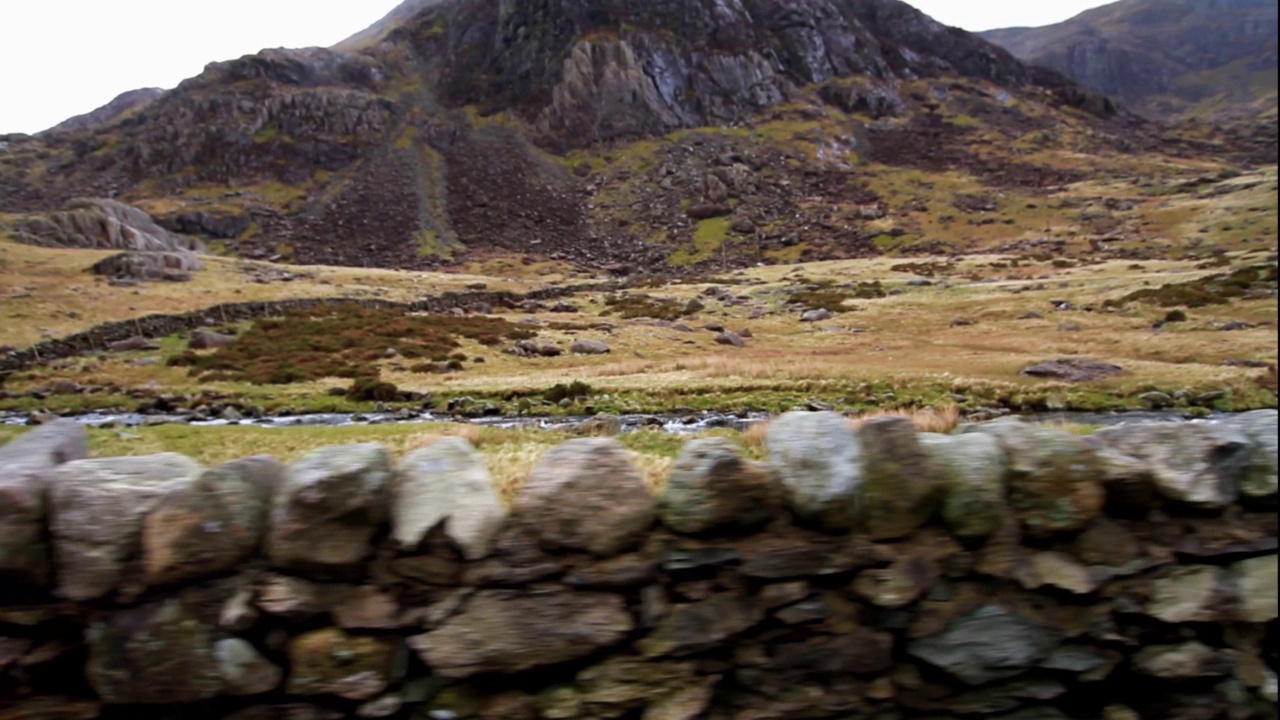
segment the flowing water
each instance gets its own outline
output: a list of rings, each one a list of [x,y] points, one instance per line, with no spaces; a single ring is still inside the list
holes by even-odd
[[[533,428],[551,430],[569,430],[592,418],[588,416],[565,416],[546,418],[506,416],[467,419],[449,414],[393,412],[353,414],[343,413],[323,413],[278,416],[237,420],[206,419],[185,415],[92,412],[66,416],[89,426],[130,427],[178,423],[199,427],[238,425],[272,428],[308,426],[351,426],[396,423],[462,422],[498,428]],[[648,414],[619,416],[623,433],[641,430],[658,430],[675,433],[692,433],[715,428],[743,429],[773,417],[768,413],[727,413],[703,412],[686,414]],[[1111,425],[1129,422],[1167,421],[1182,422],[1227,417],[1226,413],[1216,413],[1206,418],[1194,417],[1182,411],[1092,412],[1070,411],[1024,414],[1023,418],[1034,422],[1095,425]],[[30,423],[26,413],[0,414],[0,425],[22,425]]]

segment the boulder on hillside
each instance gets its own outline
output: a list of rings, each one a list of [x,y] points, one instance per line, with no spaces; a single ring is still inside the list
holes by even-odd
[[[587,339],[579,339],[573,343],[571,350],[574,354],[593,355],[607,354],[611,352],[610,347],[602,341]]]
[[[166,252],[126,252],[111,256],[96,263],[90,268],[91,272],[115,280],[184,282],[191,280],[192,273],[203,269],[203,265],[196,254],[183,251],[170,251]]]
[[[177,252],[200,253],[205,251],[204,245],[197,239],[171,233],[161,227],[143,210],[113,200],[98,198],[70,200],[62,210],[27,217],[15,222],[13,237],[17,241],[42,247],[117,250],[137,252]]]
[[[230,346],[235,340],[234,336],[224,334],[214,331],[202,328],[195,331],[188,345],[189,349],[198,349],[200,350],[221,348]]]

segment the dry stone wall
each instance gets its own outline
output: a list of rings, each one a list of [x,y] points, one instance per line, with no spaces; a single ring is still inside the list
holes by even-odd
[[[82,427],[63,420],[33,430],[0,449],[0,719],[22,718],[407,718],[511,720],[781,720],[785,719],[1228,720],[1275,717],[1277,693],[1277,412],[1270,409],[1216,423],[1123,425],[1082,436],[1010,419],[967,426],[952,435],[917,433],[906,418],[875,418],[856,431],[836,413],[792,413],[773,421],[766,436],[769,462],[750,461],[726,438],[689,441],[657,496],[611,439],[573,439],[544,456],[509,505],[501,499],[479,455],[464,439],[445,439],[398,459],[376,443],[325,448],[289,465],[257,456],[206,469],[182,455],[89,459]]]

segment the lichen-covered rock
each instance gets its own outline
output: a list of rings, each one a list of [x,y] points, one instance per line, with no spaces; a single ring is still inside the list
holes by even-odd
[[[1278,601],[1277,592],[1280,569],[1280,558],[1273,554],[1234,563],[1227,571],[1234,582],[1239,604],[1237,612],[1237,619],[1244,622],[1263,623],[1275,620],[1278,616]]]
[[[719,593],[699,602],[675,607],[649,636],[639,641],[636,645],[646,657],[675,656],[687,655],[710,649],[755,626],[763,620],[763,614],[756,604],[746,598],[730,593]]]
[[[677,532],[695,534],[719,528],[749,528],[768,521],[780,510],[783,492],[773,468],[744,460],[737,445],[724,438],[704,438],[687,443],[675,463],[658,504],[659,517],[663,523]]]
[[[938,469],[918,441],[914,424],[906,417],[885,416],[869,419],[858,433],[863,455],[863,479],[858,493],[859,525],[871,538],[879,540],[895,539],[909,534],[929,521],[939,506],[943,488]]]
[[[1274,409],[1266,409],[1244,413],[1230,418],[1228,423],[1243,433],[1252,444],[1251,462],[1241,478],[1240,490],[1247,498],[1274,500],[1280,490],[1277,467],[1278,446],[1280,446],[1278,423],[1280,412]]]
[[[400,638],[377,636],[350,636],[337,628],[328,628],[304,634],[292,640],[288,646],[291,670],[285,690],[292,695],[333,695],[350,700],[366,701],[380,696],[394,680],[405,660],[405,648]]]
[[[57,593],[63,597],[74,600],[90,600],[102,597],[118,587],[125,578],[126,563],[141,553],[143,520],[167,495],[190,488],[203,469],[194,460],[178,454],[166,453],[152,456],[111,458],[75,461],[58,467],[50,477],[51,529],[58,572]]]
[[[575,692],[574,701],[580,706],[587,706],[606,717],[621,717],[644,708],[644,718],[665,717],[662,709],[678,717],[676,705],[683,705],[682,699],[691,707],[698,700],[687,693],[705,688],[705,678],[698,676],[696,663],[675,661],[654,662],[628,656],[614,656],[577,674],[574,685]]]
[[[216,642],[213,647],[213,656],[224,685],[223,692],[228,695],[247,696],[267,693],[279,686],[283,676],[282,670],[266,659],[247,641],[237,638],[228,638]]]
[[[14,581],[39,586],[46,585],[50,579],[50,548],[45,535],[48,511],[46,493],[47,476],[52,469],[67,462],[87,458],[87,436],[81,424],[71,420],[58,420],[38,427],[0,447],[0,507],[5,508],[0,514],[0,582]]]
[[[1003,419],[964,427],[961,432],[989,434],[997,439],[1009,459],[1008,499],[1027,531],[1033,535],[1043,535],[1080,530],[1101,513],[1107,496],[1101,484],[1102,467],[1096,453],[1084,439],[1064,431],[1035,425],[1015,419]]]
[[[627,610],[622,596],[602,593],[557,591],[537,594],[518,594],[506,591],[485,590],[475,595],[461,612],[450,618],[438,629],[409,639],[409,644],[438,675],[447,678],[463,678],[486,672],[514,673],[577,659],[618,643],[634,629],[634,620]]]
[[[984,434],[946,435],[931,433],[919,433],[918,440],[921,446],[930,456],[942,479],[944,486],[941,515],[949,530],[958,538],[976,540],[988,537],[998,529],[1002,521],[1006,505],[1005,496],[1005,480],[1008,462],[1004,452],[995,438]]]
[[[513,510],[547,547],[586,551],[599,556],[615,555],[637,544],[652,524],[655,516],[654,498],[622,446],[611,438],[586,438],[571,440],[546,453],[532,471],[516,496]]]
[[[333,572],[348,572],[361,563],[371,551],[370,540],[387,515],[387,487],[392,475],[390,458],[385,448],[375,443],[324,448],[311,453],[288,468],[282,485],[276,496],[266,540],[267,557],[276,567],[304,573],[324,575]]]
[[[494,538],[506,514],[506,508],[481,457],[464,438],[444,438],[403,458],[399,465],[391,506],[393,539],[403,548],[416,548],[432,528],[444,521],[446,535],[470,561],[481,558],[490,552]]]
[[[158,586],[186,582],[235,570],[244,562],[256,556],[265,530],[271,499],[283,474],[283,467],[273,458],[263,456],[238,460],[207,470],[190,487],[168,494],[144,520],[142,543],[144,572],[147,585]]]
[[[956,620],[942,632],[930,637],[914,640],[908,647],[908,654],[950,673],[965,683],[979,685],[996,680],[1013,677],[1035,667],[1049,656],[1062,640],[1061,634],[1034,622],[1018,613],[998,605],[986,605]]]
[[[1210,509],[1225,507],[1237,500],[1241,481],[1253,460],[1253,447],[1244,433],[1234,427],[1221,423],[1198,424],[1184,423],[1133,423],[1104,428],[1093,434],[1092,441],[1134,459],[1143,467],[1158,491],[1167,498],[1193,506]]]
[[[120,611],[92,623],[85,634],[90,654],[85,674],[99,696],[106,704],[150,704],[192,703],[215,698],[223,690],[223,681],[213,651],[212,628],[199,620],[180,600],[170,599],[153,604]]]
[[[1149,615],[1168,623],[1213,622],[1220,619],[1220,607],[1224,598],[1223,573],[1219,568],[1205,565],[1179,567],[1167,575],[1154,581],[1146,610]]]
[[[833,412],[794,412],[785,414],[771,422],[766,433],[765,444],[771,462],[788,492],[791,507],[798,517],[833,531],[846,531],[855,527],[858,517],[858,494],[863,481],[861,444],[856,434],[843,417]]]

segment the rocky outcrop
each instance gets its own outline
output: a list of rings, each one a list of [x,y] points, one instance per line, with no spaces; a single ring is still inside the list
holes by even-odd
[[[155,223],[149,215],[140,209],[110,199],[88,198],[71,201],[60,211],[19,219],[13,224],[13,237],[20,242],[46,247],[115,250],[138,252],[203,252],[203,245],[196,239],[171,234]]]
[[[1153,452],[1152,443],[1177,443],[1213,456],[1215,447],[1137,425],[1133,444],[1091,436],[1074,441],[1011,420],[972,426],[959,435],[914,435],[906,418],[882,418],[857,430],[832,413],[796,413],[767,437],[770,463],[751,463],[724,438],[691,442],[656,501],[614,440],[575,440],[546,455],[508,517],[491,514],[494,489],[463,441],[432,445],[396,463],[377,445],[325,449],[286,467],[255,457],[204,471],[182,456],[80,459],[84,436],[64,424],[41,427],[0,450],[0,459],[53,468],[41,481],[52,499],[50,513],[3,514],[0,604],[0,716],[105,718],[197,713],[228,720],[415,716],[464,720],[535,720],[956,717],[1064,719],[1270,717],[1276,712],[1277,524],[1273,510],[1235,488],[1253,482],[1255,449],[1267,453],[1267,443],[1246,439],[1241,462],[1185,463],[1191,475],[1211,473],[1218,502],[1188,503],[1181,481],[1143,493],[1172,451]],[[32,546],[48,573],[14,572],[8,533],[52,533],[55,548]],[[1248,418],[1247,427],[1274,426],[1275,410]],[[1235,422],[1202,426],[1230,433]],[[847,460],[858,471],[837,477]]]
[[[694,237],[696,221],[729,216],[735,257],[716,257],[719,265],[757,263],[813,225],[800,210],[808,197],[852,201],[845,160],[854,150],[867,160],[911,164],[910,156],[927,154],[932,165],[992,166],[991,175],[1009,175],[1003,163],[968,153],[962,127],[867,128],[878,119],[932,117],[939,105],[924,91],[903,94],[904,81],[930,83],[935,96],[959,81],[989,100],[983,113],[1007,124],[1013,113],[1006,92],[1039,106],[1069,104],[1110,112],[1060,75],[1027,67],[999,48],[963,31],[944,27],[896,0],[679,0],[588,3],[572,0],[498,3],[476,0],[408,1],[383,21],[335,48],[275,49],[216,64],[113,125],[14,142],[0,158],[0,212],[45,211],[77,196],[166,198],[165,227],[219,240],[246,258],[286,258],[297,263],[416,268],[458,263],[466,253],[496,250],[626,272],[686,264],[671,257]],[[812,256],[854,257],[875,253],[873,231],[822,234]],[[844,130],[800,141],[791,133],[721,134],[775,121],[829,121]],[[721,148],[698,142],[670,148],[644,141],[711,125]],[[1020,182],[1047,185],[1062,173],[1033,170]],[[822,172],[798,161],[815,141]],[[654,168],[632,174],[633,148]],[[591,159],[570,165],[563,151],[577,149]],[[943,103],[949,112],[975,116],[974,108]],[[822,220],[823,229],[845,228],[843,218]],[[693,183],[710,191],[705,199],[690,197]]]
[[[122,119],[145,109],[165,94],[166,90],[159,88],[143,88],[124,92],[105,105],[90,112],[70,118],[49,129],[44,133],[66,133],[95,130],[114,123]]]

